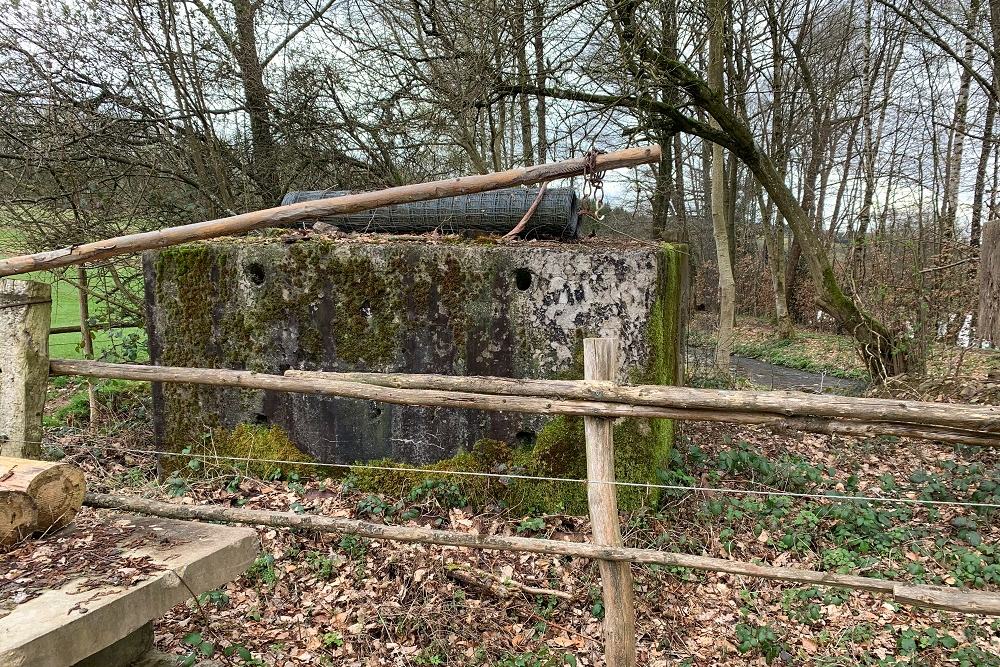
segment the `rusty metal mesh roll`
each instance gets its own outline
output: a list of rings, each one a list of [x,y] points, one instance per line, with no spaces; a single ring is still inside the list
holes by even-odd
[[[521,219],[537,196],[539,188],[510,188],[474,194],[388,206],[360,213],[323,218],[322,221],[337,226],[340,230],[397,233],[417,233],[437,230],[442,233],[476,232],[502,234],[513,228]],[[579,220],[579,201],[573,188],[548,188],[530,222],[521,234],[522,238],[576,239]],[[325,190],[288,192],[281,201],[283,205],[345,195],[346,191]]]

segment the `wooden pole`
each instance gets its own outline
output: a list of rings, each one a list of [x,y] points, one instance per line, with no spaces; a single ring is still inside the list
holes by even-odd
[[[684,409],[767,413],[788,417],[826,417],[943,426],[1000,433],[1000,406],[952,404],[919,401],[811,394],[806,392],[778,390],[764,391],[707,389],[658,385],[620,386],[609,383],[560,380],[518,379],[483,376],[453,376],[430,374],[339,372],[288,370],[284,375],[289,376],[367,383],[382,386],[411,389],[429,389],[614,402]]]
[[[585,168],[585,158],[576,158],[559,162],[516,169],[490,174],[469,176],[293,204],[214,220],[123,236],[61,249],[0,260],[0,277],[45,269],[50,269],[194,241],[239,234],[258,228],[283,225],[327,216],[359,212],[389,205],[428,200],[533,184],[581,175]],[[657,162],[660,158],[660,146],[654,145],[597,155],[595,172]]]
[[[584,423],[585,430],[589,510],[595,545],[623,547],[624,543],[620,527],[615,482],[615,462],[612,429],[614,421],[599,417],[585,417]],[[634,585],[629,563],[601,561],[599,565],[602,582],[604,613],[604,629],[606,665],[636,666],[636,651]],[[584,374],[587,381],[615,381],[618,371],[618,338],[585,338],[584,343]]]
[[[644,549],[606,546],[557,540],[493,535],[426,528],[378,524],[354,519],[223,506],[196,506],[175,504],[133,496],[87,493],[84,504],[91,507],[125,511],[183,520],[216,521],[281,528],[293,528],[328,533],[357,535],[364,538],[492,550],[547,554],[619,562],[630,562],[728,573],[808,585],[831,586],[887,594],[904,603],[967,613],[1000,615],[1000,594],[989,592],[975,592],[944,587],[906,584],[878,578],[741,562],[726,559]]]
[[[85,267],[77,266],[79,316],[80,320],[79,330],[82,337],[82,345],[85,359],[92,360],[94,356],[93,339],[90,327],[88,277]],[[97,426],[97,400],[93,382],[88,379],[87,385],[89,408],[89,429],[94,430]]]
[[[117,322],[104,323],[98,322],[88,326],[91,332],[97,331],[144,327],[144,323],[140,322],[116,321]],[[80,331],[81,327],[77,325],[65,325],[67,326],[50,327],[50,335],[72,333],[76,333]]]
[[[42,421],[49,372],[48,341],[51,310],[51,293],[49,284],[27,281],[0,280],[0,455],[9,456],[38,457],[41,451]]]
[[[636,405],[626,396],[619,396],[619,402],[591,400],[563,400],[523,395],[512,389],[510,394],[488,394],[443,390],[402,389],[353,381],[317,379],[313,377],[290,375],[282,376],[231,370],[149,366],[60,359],[49,363],[52,375],[72,375],[157,382],[188,383],[344,397],[400,404],[541,414],[562,414],[580,416],[663,418],[762,425],[772,428],[867,437],[884,434],[977,445],[1000,447],[1000,434],[973,430],[890,422],[786,416],[762,411],[739,411],[734,406],[740,404],[739,392],[723,392],[716,390],[696,390],[708,394],[717,394],[721,408],[711,410],[671,407],[679,401],[664,398],[661,405]],[[928,403],[931,407],[946,407],[951,415],[967,411],[977,415],[982,406],[950,405],[944,406]],[[839,410],[861,415],[868,411],[864,405],[848,411],[849,400],[840,396]],[[599,390],[610,397],[615,395],[615,389],[605,383]],[[543,381],[504,380],[508,383],[529,385]],[[596,383],[578,383],[588,392]]]

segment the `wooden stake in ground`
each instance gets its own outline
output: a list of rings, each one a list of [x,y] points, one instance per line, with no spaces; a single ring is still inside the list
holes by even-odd
[[[617,547],[624,545],[620,527],[616,495],[612,420],[598,417],[584,417],[585,428],[589,509],[595,544]],[[628,563],[600,561],[599,565],[602,581],[606,664],[627,667],[636,666],[636,645],[633,577]],[[618,340],[611,338],[586,338],[584,342],[584,372],[586,381],[614,381],[617,375],[618,365],[617,360]]]
[[[48,341],[51,312],[51,292],[48,284],[28,281],[0,280],[0,456],[39,456],[42,431],[42,418],[49,374]]]
[[[30,536],[33,531],[37,521],[37,510],[34,501],[25,492],[0,489],[0,551]]]
[[[80,321],[79,329],[82,339],[84,358],[90,360],[94,359],[93,338],[90,327],[88,276],[86,270],[81,266],[77,266],[78,294]],[[89,429],[94,430],[97,426],[97,401],[93,382],[88,378],[87,385],[90,418],[89,422]]]
[[[82,504],[86,490],[84,475],[80,469],[67,463],[38,461],[0,456],[0,490],[25,492],[35,503],[37,510],[37,516],[31,532],[51,532],[60,528],[72,521]]]

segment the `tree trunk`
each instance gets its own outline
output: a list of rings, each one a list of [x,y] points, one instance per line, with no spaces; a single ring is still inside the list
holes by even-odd
[[[86,270],[81,266],[77,266],[78,294],[80,323],[79,330],[81,334],[84,359],[94,359],[93,337],[90,327],[88,276]],[[94,386],[91,381],[87,379],[87,389],[90,415],[89,424],[90,430],[94,430],[98,422],[98,406]]]
[[[266,205],[276,205],[280,200],[282,193],[277,166],[277,149],[273,134],[269,93],[263,81],[263,69],[258,52],[255,32],[256,4],[248,0],[233,0],[237,41],[234,55],[239,66],[250,125],[252,144],[252,175]]]
[[[545,88],[547,76],[544,55],[544,0],[531,0],[532,12],[532,31],[535,66],[535,83],[541,91]],[[538,164],[545,164],[548,158],[547,148],[548,144],[547,129],[547,98],[539,93],[536,97],[536,123]]]
[[[735,285],[725,202],[725,189],[726,179],[723,146],[712,143],[711,170],[711,198],[713,229],[719,273],[720,301],[719,331],[716,349],[716,366],[721,372],[728,373],[734,342],[735,300]],[[714,94],[721,99],[723,95],[723,65],[724,19],[722,0],[709,0],[708,12],[710,21],[708,83]],[[719,127],[713,118],[712,124]]]
[[[661,156],[657,166],[652,201],[652,211],[654,224],[662,238],[666,238],[670,228],[670,213],[675,182],[673,172],[674,162],[672,138],[671,134],[668,130],[658,129],[657,138],[661,147]]]
[[[806,261],[806,266],[815,288],[820,306],[838,321],[856,341],[859,354],[873,378],[879,379],[906,372],[909,364],[908,352],[883,325],[860,308],[855,301],[841,290],[828,256],[824,251],[810,221],[767,157],[758,152],[754,145],[743,140],[741,144],[747,164],[774,200],[777,207],[791,227]]]
[[[514,7],[513,26],[513,33],[515,37],[515,56],[517,68],[517,78],[519,86],[523,89],[527,87],[529,78],[529,72],[527,60],[527,53],[528,43],[526,31],[526,24],[527,20],[525,0],[517,0]],[[521,150],[522,156],[521,165],[530,166],[534,164],[534,152],[532,132],[532,121],[528,93],[522,92],[517,95],[521,134]]]
[[[962,68],[959,88],[952,119],[949,144],[950,149],[947,159],[945,173],[945,185],[940,222],[941,238],[944,243],[940,260],[943,264],[951,261],[951,253],[946,243],[956,238],[956,220],[963,153],[967,126],[967,116],[971,84],[971,72],[969,68]],[[975,29],[979,6],[978,0],[973,0],[969,10],[969,29]],[[972,60],[974,46],[971,39],[966,39],[963,56],[966,63]]]
[[[994,146],[993,135],[997,104],[992,96],[988,98],[986,115],[983,132],[983,137],[979,160],[977,167],[971,216],[970,235],[970,245],[974,247],[980,247],[986,176],[990,153]]]
[[[757,192],[758,205],[760,209],[764,234],[764,240],[775,303],[775,316],[779,337],[783,339],[791,338],[794,334],[793,324],[788,308],[785,281],[784,254],[784,226],[780,216],[775,216],[773,203],[769,201],[765,204],[763,193],[758,185]]]
[[[675,134],[672,139],[673,143],[674,167],[675,180],[673,209],[678,219],[678,226],[681,232],[680,239],[687,243],[690,237],[687,220],[686,212],[687,200],[685,186],[683,152],[683,146],[680,134]]]

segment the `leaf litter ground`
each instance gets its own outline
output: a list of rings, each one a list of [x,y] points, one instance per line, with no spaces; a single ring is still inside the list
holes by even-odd
[[[600,581],[595,564],[583,560],[364,540],[353,537],[261,528],[261,555],[244,577],[174,609],[155,624],[157,647],[181,658],[196,658],[190,637],[232,653],[229,663],[279,665],[484,665],[538,667],[602,664]],[[640,665],[1000,665],[1000,620],[903,606],[874,594],[792,585],[724,574],[635,566]],[[1000,513],[978,508],[906,506],[804,498],[745,496],[694,491],[666,491],[658,507],[622,516],[628,545],[992,591],[1000,591]],[[686,423],[662,482],[672,485],[1000,503],[1000,464],[991,450],[940,446],[916,441],[774,434],[759,428],[717,424]],[[431,485],[405,498],[372,495],[355,490],[349,478],[261,480],[204,464],[195,478],[158,484],[154,462],[147,455],[109,454],[108,446],[148,450],[149,435],[140,423],[97,438],[70,428],[49,429],[48,449],[86,468],[91,489],[143,495],[179,503],[240,505],[248,508],[306,512],[483,533],[587,541],[590,527],[585,517],[523,514],[511,509],[459,507],[460,489],[438,494]],[[78,522],[84,533],[99,534],[92,513],[84,512]],[[526,593],[523,589],[551,589],[572,597]],[[91,572],[84,559],[69,575]]]

